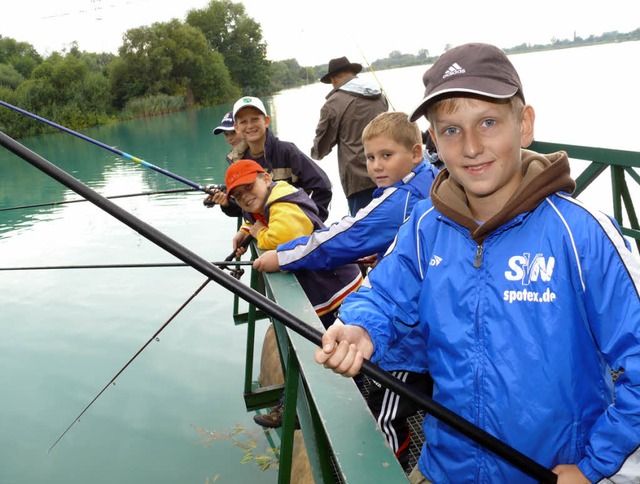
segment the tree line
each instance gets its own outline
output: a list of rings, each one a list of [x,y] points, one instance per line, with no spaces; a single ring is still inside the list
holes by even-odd
[[[55,52],[44,59],[30,43],[0,36],[0,99],[75,130],[105,123],[233,101],[244,94],[263,95],[273,92],[271,80],[272,64],[267,58],[260,24],[248,16],[243,5],[226,0],[212,0],[205,8],[190,10],[184,22],[176,19],[131,29],[126,32],[117,54],[82,52],[75,43],[67,51]],[[3,107],[0,111],[0,129],[12,137],[24,137],[48,131],[49,127]]]
[[[77,44],[72,44],[68,51],[55,52],[44,59],[31,44],[0,35],[0,99],[74,130],[117,121],[230,102],[243,95],[269,95],[284,89],[315,82],[327,71],[327,64],[302,66],[294,59],[271,62],[266,57],[266,48],[260,24],[246,14],[244,5],[227,0],[211,0],[205,8],[189,10],[184,22],[176,19],[131,29],[126,32],[117,54],[82,52]],[[549,44],[539,45],[522,44],[505,50],[508,54],[640,39],[640,28],[630,33],[609,32],[597,37],[593,35],[585,39],[576,36],[571,40],[552,39]],[[0,130],[16,138],[39,134],[54,129],[6,108],[0,108]],[[378,70],[433,63],[438,56],[430,56],[428,49],[420,49],[416,55],[392,51],[387,58],[373,61],[370,68]]]

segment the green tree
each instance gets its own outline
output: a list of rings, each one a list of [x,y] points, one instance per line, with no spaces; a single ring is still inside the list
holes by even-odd
[[[244,5],[227,0],[212,0],[206,8],[189,10],[186,19],[187,24],[198,28],[204,35],[213,50],[222,54],[234,82],[241,87],[243,94],[264,94],[270,92],[270,63],[266,58],[266,45],[263,41],[261,25],[246,15]]]
[[[0,63],[0,85],[7,86],[14,89],[21,83],[26,79],[15,69],[13,65]]]
[[[15,70],[19,72],[24,78],[28,78],[35,67],[40,64],[43,60],[31,44],[24,42],[19,42],[14,39],[0,35],[0,64],[7,64],[13,66]]]
[[[29,111],[73,129],[81,129],[108,121],[111,102],[108,79],[100,72],[92,69],[84,54],[73,48],[64,56],[55,52],[33,70],[31,78],[20,84],[15,91],[16,104]],[[16,130],[20,136],[36,134],[50,129],[40,123],[34,123],[25,116],[16,119]]]
[[[20,119],[25,117],[10,109],[2,108],[0,111],[0,131],[1,131],[10,136],[15,138],[20,136],[18,129],[17,123]],[[0,99],[11,104],[17,104],[17,95],[11,88],[1,85],[0,86]]]
[[[211,51],[205,38],[199,30],[175,19],[165,23],[155,23],[149,27],[141,27],[129,30],[125,33],[123,45],[119,49],[119,59],[114,60],[110,65],[109,73],[114,101],[117,107],[122,108],[132,99],[157,95],[182,96],[185,100],[186,105],[200,104],[205,105],[226,101],[238,95],[238,90],[234,87],[221,55]]]
[[[96,72],[100,73],[106,77],[108,74],[110,64],[118,57],[114,54],[110,53],[96,53],[82,52],[82,58],[92,72]]]
[[[276,61],[271,64],[271,85],[274,90],[279,90],[315,82],[317,78],[313,69],[300,66],[296,59],[286,59],[288,60]]]

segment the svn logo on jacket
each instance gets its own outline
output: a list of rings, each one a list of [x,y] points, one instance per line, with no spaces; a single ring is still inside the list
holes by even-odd
[[[543,254],[537,253],[532,258],[530,253],[525,253],[522,255],[511,256],[508,263],[509,270],[504,272],[505,278],[509,281],[520,281],[523,286],[527,286],[538,281],[545,282],[550,282],[555,265],[555,257],[544,258]],[[510,290],[504,291],[503,299],[511,303],[518,301],[529,302],[538,302],[543,303],[552,302],[556,299],[556,295],[548,288],[543,292],[530,291],[526,289],[520,290]]]
[[[528,285],[532,282],[536,282],[540,279],[545,282],[550,282],[555,264],[555,257],[549,257],[546,261],[542,254],[538,253],[531,259],[530,254],[526,253],[521,256],[514,256],[510,258],[508,264],[511,271],[505,271],[505,279],[512,281],[516,281],[521,280],[523,285]]]

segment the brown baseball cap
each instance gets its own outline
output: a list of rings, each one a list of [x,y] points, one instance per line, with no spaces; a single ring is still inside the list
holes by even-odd
[[[409,117],[410,121],[415,121],[421,116],[425,114],[428,106],[438,97],[454,93],[468,93],[498,99],[506,99],[518,94],[524,101],[524,96],[521,82],[516,70],[504,52],[493,45],[481,43],[468,43],[453,48],[442,54],[432,66],[423,74],[423,81],[425,88],[424,97],[418,106],[411,112]]]

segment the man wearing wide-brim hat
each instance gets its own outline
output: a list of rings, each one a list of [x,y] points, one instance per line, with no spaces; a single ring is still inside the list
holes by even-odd
[[[338,146],[338,160],[341,183],[348,202],[349,209],[351,216],[371,201],[376,185],[367,174],[365,157],[361,138],[362,132],[367,124],[377,115],[388,110],[388,101],[378,86],[357,76],[362,70],[362,64],[351,63],[347,57],[340,57],[330,60],[326,74],[319,78],[321,82],[332,85],[333,89],[326,97],[326,103],[322,106],[311,153],[312,158],[320,160],[330,153],[334,145]]]
[[[332,84],[331,76],[337,76],[341,73],[352,73],[351,78],[362,71],[362,65],[357,63],[350,63],[347,57],[341,57],[339,58],[333,59],[329,62],[327,74],[320,78],[321,83]]]

